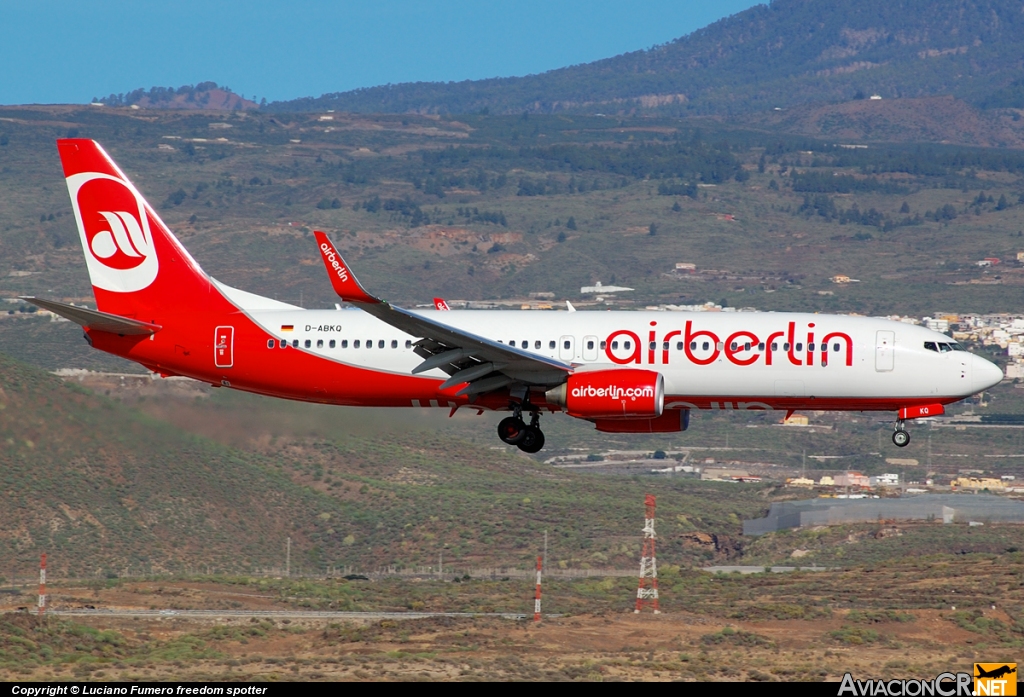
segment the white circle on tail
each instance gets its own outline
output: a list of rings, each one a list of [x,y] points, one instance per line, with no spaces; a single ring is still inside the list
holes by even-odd
[[[139,291],[149,286],[156,278],[159,267],[145,201],[130,183],[111,175],[93,172],[85,172],[67,177],[67,183],[80,234],[92,285],[105,290],[125,293]]]

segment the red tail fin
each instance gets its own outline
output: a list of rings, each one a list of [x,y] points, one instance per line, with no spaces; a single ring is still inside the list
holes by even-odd
[[[61,139],[57,143],[98,308],[105,312],[143,319],[201,305],[212,295],[219,297],[210,280],[115,163],[95,141],[84,139]]]

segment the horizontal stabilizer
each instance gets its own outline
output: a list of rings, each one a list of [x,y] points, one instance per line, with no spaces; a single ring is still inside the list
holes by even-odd
[[[149,335],[154,334],[161,329],[161,325],[154,324],[99,311],[76,306],[55,301],[26,296],[19,296],[20,299],[61,316],[88,329],[122,335]]]

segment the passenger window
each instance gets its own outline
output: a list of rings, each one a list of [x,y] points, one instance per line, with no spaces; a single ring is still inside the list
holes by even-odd
[[[406,340],[405,344],[405,348],[407,349],[411,349],[412,347],[412,341],[410,340]]]
[[[788,352],[790,349],[790,344],[787,342],[786,341],[783,345],[783,350]]]
[[[813,343],[809,343],[808,345],[808,349],[811,353],[812,352],[815,350],[815,344]]]
[[[683,342],[679,341],[681,342],[677,342],[676,346],[676,350],[679,351],[683,350],[684,345]]]
[[[765,343],[764,342],[760,342],[758,345],[758,351],[764,351],[765,347]]]
[[[269,339],[267,343],[268,350],[269,349],[274,349],[276,345],[276,341],[273,339]]]
[[[591,340],[587,342],[586,348],[589,350],[593,350],[595,345],[595,341]]]
[[[690,347],[690,349],[691,351],[696,350],[697,346],[697,343],[695,342],[691,342]]]
[[[397,349],[398,347],[398,341],[396,340],[392,340],[391,343],[391,348],[393,349]]]
[[[670,347],[670,342],[666,341],[664,342],[663,343],[663,350],[667,351]]]
[[[347,349],[348,347],[348,340],[342,340],[341,343],[341,348],[343,349]]]
[[[752,343],[748,342],[744,344],[744,350],[749,351],[751,348],[751,344]]]
[[[383,340],[379,340],[378,343],[378,348],[381,349],[385,348],[385,341]]]
[[[731,343],[730,347],[732,351],[736,351],[738,347],[738,344],[735,342],[731,342]]]
[[[840,344],[838,343],[834,343],[833,346],[833,351],[835,352],[839,352],[840,350]]]
[[[529,347],[529,341],[527,340],[523,340],[520,345],[521,345],[521,348],[526,349],[530,348]]]
[[[706,351],[710,349],[710,343],[708,342],[703,342],[702,345],[702,350]]]
[[[318,339],[317,342],[316,347],[319,348],[323,348],[324,343],[322,339]]]
[[[612,341],[611,348],[612,346],[612,350],[617,350],[618,348],[618,341]]]
[[[603,339],[600,343],[600,349],[602,350],[606,350],[607,342],[604,340]]]
[[[550,341],[549,342],[549,349],[554,350],[556,347],[556,342],[552,340]]]
[[[311,346],[311,340],[307,339],[304,342],[304,348],[310,348]]]
[[[287,340],[280,340],[279,343],[279,347],[283,349],[284,348],[286,348],[288,344]]]
[[[649,344],[649,350],[655,350],[657,345],[656,342],[652,341]]]
[[[360,348],[360,340],[354,340],[353,343],[353,348],[357,348],[356,349]]]
[[[534,349],[538,350],[542,348],[542,343],[540,340],[536,340],[534,344]]]
[[[365,345],[366,349],[372,349],[373,347],[373,340],[366,340]]]
[[[329,342],[329,348],[332,349],[336,348],[336,340],[332,339]]]
[[[567,350],[570,349],[571,345],[570,341],[566,340],[565,342],[564,340],[563,348]],[[627,343],[627,350],[628,348],[628,341]]]
[[[297,348],[299,345],[299,341],[300,340],[296,339],[292,341],[292,347]]]
[[[800,353],[803,349],[803,344],[799,342],[795,345],[795,350]]]
[[[514,340],[510,340],[507,344],[511,347],[516,347],[516,343]]]
[[[717,342],[717,350],[723,350],[724,348],[724,342]]]
[[[629,341],[624,341],[623,344],[624,349],[628,351],[629,350],[631,349],[631,342]],[[568,345],[565,347],[568,348]]]
[[[771,349],[772,351],[776,351],[778,350],[778,346],[777,342],[773,342],[771,345]]]

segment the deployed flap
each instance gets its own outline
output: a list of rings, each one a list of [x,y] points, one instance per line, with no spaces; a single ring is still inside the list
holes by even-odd
[[[61,316],[89,329],[123,335],[149,335],[154,334],[161,329],[161,325],[154,324],[121,316],[67,304],[51,300],[46,300],[28,296],[18,296],[23,300]]]
[[[488,363],[494,364],[494,372],[480,374],[479,370],[464,374],[473,378],[467,381],[481,390],[470,390],[474,393],[496,389],[512,382],[530,385],[553,386],[561,384],[572,369],[570,365],[557,360],[518,349],[470,333],[390,304],[371,295],[361,286],[332,243],[324,233],[317,231],[315,235],[324,263],[336,293],[344,300],[351,302],[378,319],[412,336],[421,338],[416,344],[418,354],[426,359],[424,369],[440,368],[450,375]],[[510,378],[503,384],[494,378],[499,376]],[[470,393],[464,388],[461,392]]]

